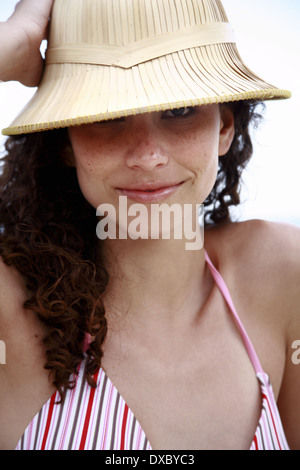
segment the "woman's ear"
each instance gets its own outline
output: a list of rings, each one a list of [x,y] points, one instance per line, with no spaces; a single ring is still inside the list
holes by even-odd
[[[234,114],[229,104],[221,104],[220,107],[220,124],[219,147],[219,156],[224,156],[229,150],[235,135],[235,127]]]

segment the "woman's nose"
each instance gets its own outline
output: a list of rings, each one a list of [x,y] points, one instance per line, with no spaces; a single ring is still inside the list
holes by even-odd
[[[168,159],[164,147],[161,143],[161,137],[159,132],[147,117],[141,116],[136,116],[137,120],[136,125],[131,130],[130,144],[127,149],[126,158],[127,166],[133,169],[140,169],[146,171],[151,171],[157,167],[167,165]]]

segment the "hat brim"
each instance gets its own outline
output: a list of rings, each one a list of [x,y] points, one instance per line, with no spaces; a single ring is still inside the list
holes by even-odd
[[[291,96],[291,91],[278,88],[262,80],[246,67],[240,56],[234,43],[205,46],[181,51],[139,64],[128,69],[110,66],[82,64],[55,64],[47,65],[40,85],[36,93],[12,124],[1,132],[5,135],[14,135],[37,132],[85,124],[137,114],[189,106],[195,106],[243,100],[260,100],[285,99]]]

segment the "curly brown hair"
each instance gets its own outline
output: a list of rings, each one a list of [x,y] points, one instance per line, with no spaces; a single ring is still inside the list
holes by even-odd
[[[93,338],[86,353],[89,361],[86,371],[86,378],[91,386],[95,386],[92,376],[101,365],[102,347],[107,331],[104,306],[102,298],[108,283],[108,274],[98,249],[99,241],[96,236],[96,211],[83,197],[77,181],[76,170],[66,164],[62,154],[67,144],[67,129],[61,129],[41,133],[10,137],[5,144],[6,152],[2,161],[2,173],[0,177],[0,253],[5,263],[15,267],[24,277],[30,295],[23,307],[35,312],[37,316],[47,327],[47,333],[44,339],[46,358],[45,368],[50,371],[52,381],[63,399],[67,389],[73,387],[78,367],[84,356],[84,341],[87,333]],[[206,211],[206,222],[215,224],[226,223],[231,220],[230,207],[240,203],[239,197],[241,173],[252,155],[253,150],[250,135],[250,125],[257,121],[256,102],[243,101],[230,104],[234,112],[236,130],[234,140],[228,154],[220,158],[218,175],[215,186],[205,203]]]
[[[234,114],[235,122],[235,133],[233,141],[227,154],[219,158],[219,167],[215,185],[204,204],[206,208],[205,217],[206,224],[212,223],[216,224],[230,222],[232,221],[231,206],[239,206],[242,181],[241,177],[243,171],[246,167],[253,153],[253,146],[251,136],[251,130],[256,128],[262,119],[262,113],[265,107],[264,103],[260,101],[251,100],[247,101],[241,101],[225,104],[225,106],[230,106]]]

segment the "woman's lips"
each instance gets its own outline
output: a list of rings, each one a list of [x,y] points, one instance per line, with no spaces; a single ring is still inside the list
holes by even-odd
[[[177,184],[162,184],[158,187],[157,185],[145,185],[144,187],[140,185],[134,188],[118,188],[122,196],[126,196],[130,199],[136,202],[145,203],[150,203],[159,202],[163,200],[169,196],[177,191],[177,189],[183,184],[182,182]]]

